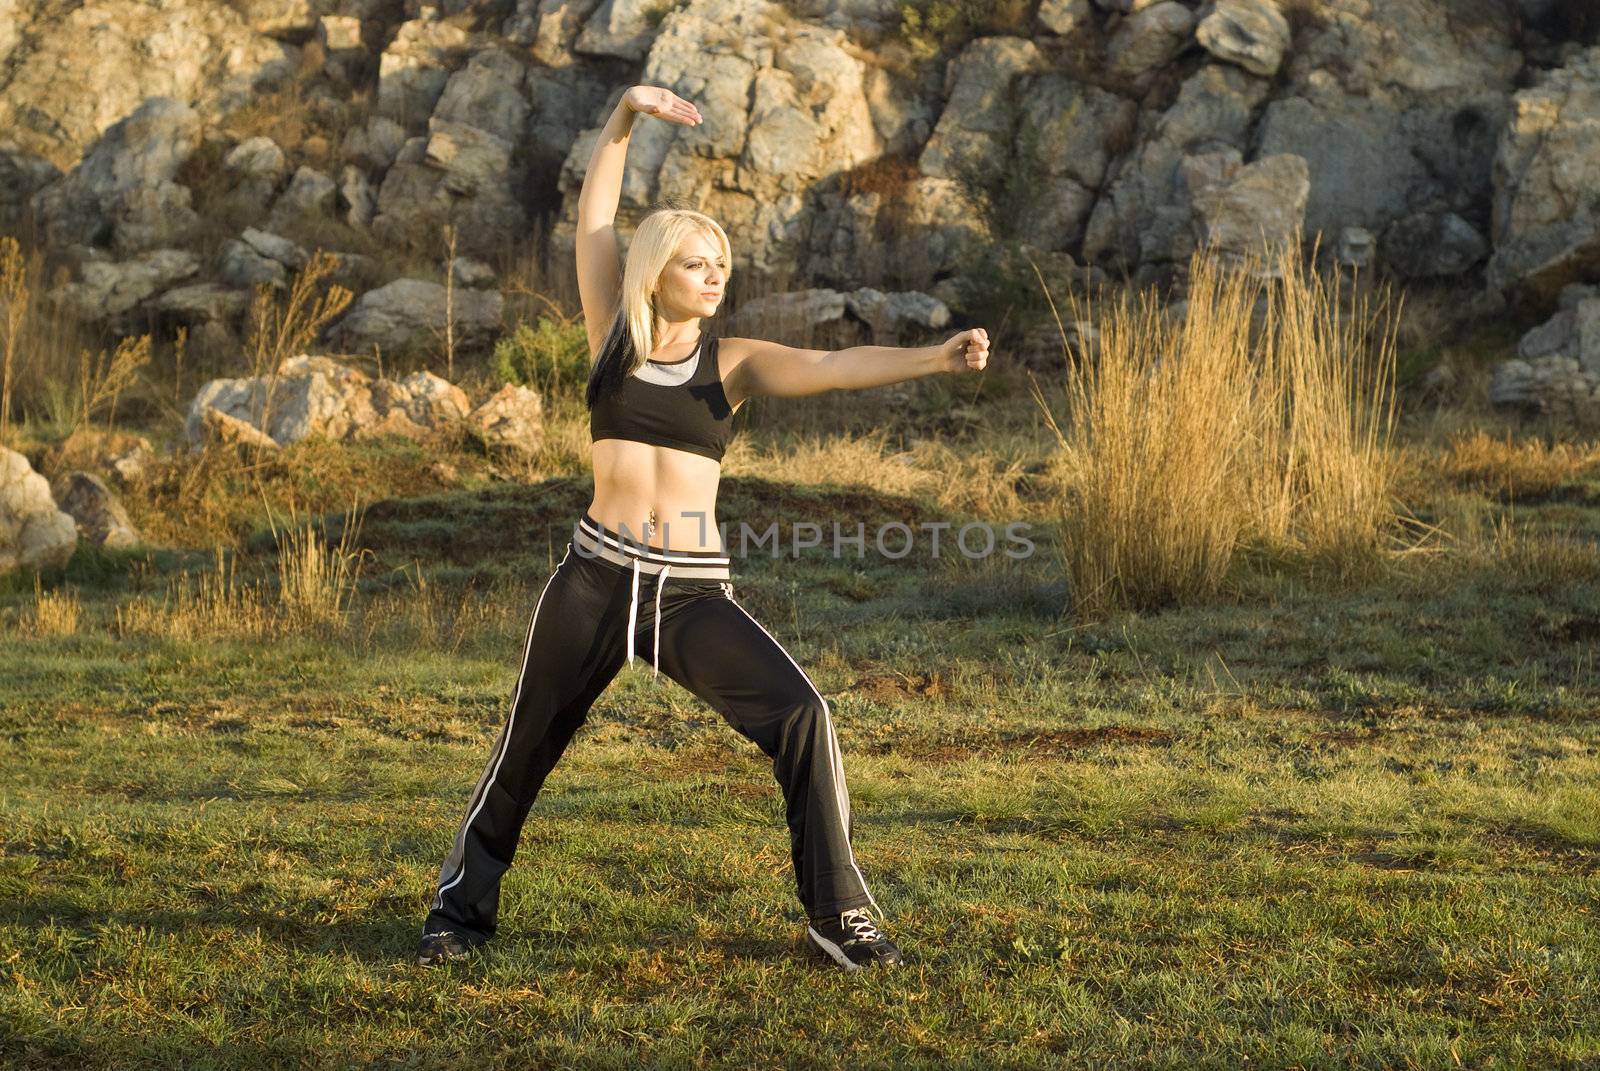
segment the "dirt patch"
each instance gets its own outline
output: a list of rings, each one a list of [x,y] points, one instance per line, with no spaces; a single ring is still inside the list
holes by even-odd
[[[928,698],[945,697],[951,694],[950,686],[943,681],[938,671],[927,673],[905,674],[897,672],[880,673],[854,680],[846,687],[849,692],[878,702],[890,703],[909,697]]]

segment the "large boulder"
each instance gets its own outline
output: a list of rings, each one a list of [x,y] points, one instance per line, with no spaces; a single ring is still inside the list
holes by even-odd
[[[185,427],[186,437],[195,447],[210,441],[266,446],[283,445],[313,437],[349,442],[393,433],[419,439],[455,436],[471,408],[464,391],[430,372],[417,371],[400,380],[376,379],[326,356],[302,354],[286,359],[273,376],[216,379],[205,384],[192,400]]]
[[[183,100],[153,96],[124,118],[112,125],[73,169],[37,193],[33,201],[49,244],[105,244],[125,255],[176,242],[186,236],[199,219],[189,206],[189,191],[173,182],[178,169],[201,144],[201,116]]]
[[[489,449],[527,456],[536,452],[543,443],[543,404],[537,392],[520,385],[507,384],[465,417],[468,424]]]
[[[82,322],[105,324],[124,333],[136,326],[135,312],[151,299],[198,273],[201,265],[198,255],[183,249],[158,249],[139,254],[126,261],[95,258],[84,260],[79,267],[80,280],[64,285],[51,293],[51,301]]]
[[[1549,72],[1538,85],[1515,94],[1513,113],[1501,136],[1493,167],[1493,253],[1488,266],[1488,284],[1514,303],[1546,313],[1555,304],[1562,286],[1577,281],[1600,281],[1600,163],[1600,46],[1580,53],[1566,67]]]
[[[1038,176],[1035,202],[1029,206],[1030,232],[1040,247],[1058,252],[1080,248],[1095,201],[1105,182],[1115,146],[1129,144],[1137,122],[1138,108],[1132,100],[1055,72],[1024,78],[1019,85],[1025,120],[1037,134]]]
[[[1442,4],[1434,0],[1341,0],[1319,4],[1279,74],[1283,84],[1260,118],[1254,150],[1259,157],[1288,152],[1306,159],[1312,179],[1306,210],[1307,234],[1321,231],[1328,242],[1344,227],[1359,226],[1379,235],[1394,221],[1417,212],[1454,212],[1478,229],[1485,230],[1490,166],[1523,60],[1516,48],[1516,23],[1503,4],[1486,0]]]
[[[22,150],[12,141],[5,137],[0,137],[0,228],[13,228],[18,226],[29,212],[32,199],[37,192],[60,178],[63,171],[42,157]],[[3,10],[6,0],[0,0],[0,10]]]
[[[34,470],[23,455],[0,445],[0,575],[21,567],[41,569],[64,565],[71,557],[77,545],[77,528],[72,516],[57,508],[48,481]]]
[[[1110,74],[1136,91],[1142,91],[1165,66],[1192,40],[1195,24],[1194,15],[1188,8],[1174,0],[1164,0],[1140,8],[1122,21],[1107,45],[1106,67]]]
[[[402,24],[380,58],[378,74],[377,111],[410,131],[420,130],[432,112],[450,77],[451,71],[465,58],[470,40],[469,33],[449,21],[411,20]]]
[[[961,163],[971,164],[995,155],[1001,141],[1014,136],[1015,116],[1011,113],[1017,101],[1012,88],[1018,76],[1046,71],[1048,62],[1033,42],[1017,37],[984,37],[969,43],[946,71],[947,100],[929,142],[923,148],[918,161],[922,174],[957,179]]]
[[[363,294],[330,332],[337,345],[349,352],[369,353],[374,345],[389,351],[421,344],[437,346],[442,340],[446,320],[447,292],[442,284],[416,279],[399,279]],[[456,345],[471,349],[491,343],[499,333],[504,300],[498,291],[456,287],[452,296]]]
[[[1224,181],[1202,187],[1193,194],[1198,240],[1227,257],[1267,256],[1298,235],[1303,223],[1310,173],[1303,158],[1288,153],[1263,158],[1243,166]]]
[[[1090,215],[1083,244],[1083,258],[1109,269],[1135,270],[1142,264],[1157,265],[1185,260],[1193,245],[1191,188],[1180,180],[1180,165],[1192,155],[1230,151],[1238,159],[1248,147],[1254,112],[1267,93],[1267,83],[1230,64],[1208,63],[1182,83],[1177,100],[1162,113],[1141,113],[1135,148],[1111,166],[1109,182]]]

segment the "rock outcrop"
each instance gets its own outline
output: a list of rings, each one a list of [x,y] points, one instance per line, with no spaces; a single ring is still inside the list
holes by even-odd
[[[21,454],[0,445],[0,575],[21,567],[41,569],[64,565],[71,557],[77,546],[77,527],[72,517],[57,507],[48,483]]]

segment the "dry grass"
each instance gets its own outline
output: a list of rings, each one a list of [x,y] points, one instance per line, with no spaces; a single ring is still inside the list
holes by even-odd
[[[214,569],[196,574],[182,573],[171,579],[159,601],[146,595],[123,602],[116,609],[113,629],[117,636],[156,636],[182,641],[219,637],[262,639],[273,634],[276,620],[260,587],[240,580],[236,573],[236,556],[226,554],[221,546],[215,548]]]
[[[1374,317],[1359,297],[1347,309],[1337,286],[1303,272],[1296,242],[1264,262],[1257,257],[1230,271],[1202,249],[1191,260],[1187,314],[1175,324],[1153,294],[1121,295],[1104,310],[1074,296],[1072,319],[1096,322],[1101,332],[1098,358],[1069,366],[1066,377],[1067,429],[1063,431],[1042,394],[1038,396],[1056,434],[1066,486],[1060,509],[1066,566],[1080,612],[1092,618],[1121,607],[1151,609],[1204,597],[1220,589],[1240,547],[1248,540],[1347,577],[1365,571],[1382,557],[1391,522],[1394,461],[1388,446],[1393,424],[1393,318]]]
[[[238,557],[216,546],[213,568],[197,573],[181,573],[170,579],[160,597],[140,596],[122,603],[116,608],[114,630],[120,636],[143,635],[185,640],[213,637],[262,639],[293,634],[335,634],[344,630],[349,620],[366,551],[358,549],[360,510],[352,503],[339,542],[330,545],[315,528],[294,515],[284,530],[273,529],[278,542],[277,586],[240,579],[237,569]]]
[[[42,249],[24,250],[15,237],[0,237],[0,367],[0,440],[6,436],[13,408],[36,413],[67,432],[90,419],[92,414],[108,406],[114,411],[117,398],[135,381],[138,370],[150,361],[149,337],[122,339],[108,356],[101,347],[102,336],[66,313],[58,303],[37,301],[45,273],[45,258]],[[57,278],[56,286],[68,280]]]
[[[78,594],[69,587],[44,591],[38,573],[34,577],[34,600],[22,618],[21,627],[25,634],[43,638],[56,638],[74,635],[78,632],[82,618],[82,606]]]
[[[1600,443],[1545,442],[1531,439],[1518,441],[1508,434],[1503,438],[1492,436],[1481,427],[1459,431],[1440,450],[1412,453],[1409,467],[1449,480],[1458,487],[1477,490],[1505,501],[1543,496],[1600,468]]]
[[[1434,586],[1470,582],[1473,578],[1491,574],[1502,587],[1510,590],[1552,595],[1572,589],[1576,585],[1600,583],[1600,545],[1590,538],[1519,522],[1474,491],[1445,492],[1435,500],[1434,559],[1423,581]]]
[[[257,425],[265,431],[270,425],[270,412],[282,363],[301,351],[317,337],[323,327],[346,310],[353,299],[352,291],[338,285],[331,285],[319,296],[323,283],[337,268],[337,261],[326,250],[318,249],[309,258],[305,268],[295,276],[287,295],[281,299],[268,284],[260,284],[256,287],[249,315],[249,331],[246,352],[252,377],[267,377],[265,400]]]
[[[363,558],[367,552],[359,546],[360,510],[354,502],[347,514],[338,544],[328,545],[314,527],[292,518],[290,527],[283,533],[273,530],[279,541],[278,576],[279,607],[291,629],[311,629],[341,623],[348,612],[355,593]]]

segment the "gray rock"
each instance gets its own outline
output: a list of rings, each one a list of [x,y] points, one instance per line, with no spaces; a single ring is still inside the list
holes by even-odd
[[[1528,361],[1551,356],[1561,356],[1576,360],[1584,372],[1600,378],[1600,298],[1582,298],[1570,307],[1560,309],[1546,321],[1527,332],[1519,342],[1517,352],[1519,358]]]
[[[252,291],[258,284],[266,284],[276,289],[286,288],[288,280],[288,273],[283,264],[262,255],[244,241],[228,240],[218,254],[218,273],[221,281],[228,286]]]
[[[281,148],[270,137],[258,136],[240,142],[224,157],[223,166],[228,173],[239,176],[264,176],[276,179],[285,172],[286,158]]]
[[[544,437],[542,400],[537,392],[520,385],[507,384],[466,416],[466,422],[490,450],[501,450],[524,456],[535,454],[542,445]]]
[[[375,194],[364,171],[354,165],[346,165],[341,174],[339,190],[340,204],[344,211],[344,219],[353,227],[364,228],[370,224],[374,216],[376,204]]]
[[[1600,416],[1600,379],[1584,371],[1577,360],[1563,356],[1544,356],[1531,361],[1515,360],[1503,362],[1494,370],[1489,389],[1489,403],[1497,407],[1510,408],[1591,424]]]
[[[483,261],[463,256],[455,261],[452,268],[452,274],[459,285],[475,288],[488,288],[496,285],[497,277],[493,268]]]
[[[1093,23],[1093,12],[1088,0],[1042,0],[1036,16],[1037,20],[1047,31],[1065,37]]]
[[[392,164],[407,140],[406,129],[396,121],[383,115],[374,115],[362,126],[353,127],[346,135],[343,147],[343,158],[360,167],[374,171],[382,171]]]
[[[65,565],[77,547],[77,529],[73,517],[57,508],[46,478],[35,472],[22,454],[0,446],[0,575],[21,568],[45,569]]]
[[[37,192],[33,201],[50,244],[119,244],[121,253],[140,251],[141,244],[157,238],[166,221],[183,218],[181,209],[187,206],[187,191],[178,192],[171,179],[200,143],[200,118],[186,103],[166,97],[152,97],[126,118],[113,125],[71,172]]]
[[[1125,80],[1137,89],[1143,88],[1158,70],[1166,65],[1192,40],[1195,23],[1193,12],[1174,0],[1165,0],[1133,12],[1120,24],[1107,45],[1107,69],[1113,77]]]
[[[240,317],[250,300],[250,295],[242,290],[230,288],[214,282],[200,282],[168,290],[151,304],[152,309],[179,323],[192,326],[208,323],[230,323]]]
[[[507,145],[515,145],[525,132],[529,111],[525,87],[526,67],[522,62],[506,52],[492,48],[475,53],[461,69],[451,74],[432,113],[431,121],[465,125],[486,132]]]
[[[1031,41],[1015,37],[987,37],[972,41],[951,64],[946,75],[948,98],[931,137],[917,161],[922,174],[945,178],[957,178],[956,161],[994,155],[999,140],[1013,135],[1011,112],[1013,80],[1020,75],[1044,72],[1048,62]]]
[[[21,150],[11,141],[0,139],[0,224],[20,221],[29,210],[31,201],[37,192],[62,177],[61,170],[44,158]]]
[[[52,296],[59,306],[84,321],[108,324],[115,327],[123,323],[124,317],[146,301],[177,283],[199,272],[200,258],[187,250],[159,249],[140,254],[125,261],[89,260],[80,265],[80,281],[60,287]]]
[[[1200,45],[1219,59],[1239,65],[1254,74],[1270,77],[1278,71],[1291,39],[1290,27],[1272,0],[1217,0],[1215,8],[1200,21],[1195,35]]]
[[[283,82],[297,65],[300,49],[255,32],[229,4],[168,0],[158,5],[131,0],[74,0],[64,3],[0,2],[0,41],[15,32],[15,46],[0,68],[0,127],[21,149],[47,158],[59,168],[71,168],[115,126],[160,97],[183,102],[200,115],[223,114]]]
[[[248,226],[240,235],[241,240],[261,256],[276,261],[292,271],[298,271],[304,268],[309,258],[305,250],[287,238]]]
[[[1472,225],[1454,213],[1421,212],[1396,220],[1383,234],[1384,260],[1391,271],[1405,280],[1459,275],[1484,259],[1488,252],[1488,244]]]
[[[295,173],[288,186],[275,202],[266,222],[267,228],[282,229],[294,223],[333,215],[338,187],[331,178],[318,170],[302,165]]]
[[[1265,157],[1242,167],[1227,182],[1205,188],[1194,196],[1197,240],[1228,256],[1265,255],[1293,240],[1303,223],[1310,174],[1303,158],[1289,154]]]
[[[885,292],[869,287],[863,287],[845,294],[846,308],[855,316],[868,325],[875,343],[888,345],[899,344],[901,340],[916,338],[930,330],[943,329],[950,321],[950,311],[944,302],[927,294],[911,291]]]
[[[567,67],[577,62],[572,49],[577,37],[601,0],[517,0],[515,12],[507,17],[501,33],[510,41],[528,48],[533,58],[547,67]]]
[[[352,52],[364,52],[364,45],[361,34],[362,20],[356,17],[333,15],[326,15],[317,20],[317,39],[329,53]]]
[[[1111,166],[1109,183],[1090,214],[1083,245],[1083,259],[1112,268],[1134,269],[1141,261],[1160,262],[1182,260],[1193,243],[1191,193],[1178,187],[1177,170],[1184,157],[1231,148],[1243,153],[1255,108],[1266,94],[1266,83],[1229,64],[1207,64],[1183,83],[1177,99],[1162,115],[1145,117],[1138,147]]]
[[[416,279],[399,279],[362,295],[348,314],[335,324],[331,334],[346,351],[368,353],[375,344],[389,351],[421,343],[438,346],[445,322],[446,294],[443,285]],[[469,349],[491,343],[499,332],[504,300],[498,291],[462,289],[454,293],[456,345]]]
[[[91,544],[116,550],[137,546],[142,540],[118,498],[100,478],[90,473],[75,471],[58,478],[53,490],[59,508],[75,520],[80,538]]]
[[[300,354],[283,361],[275,376],[214,380],[204,385],[192,401],[185,428],[189,441],[197,446],[212,440],[268,446],[287,444],[314,437],[346,442],[396,433],[415,438],[434,438],[457,434],[470,409],[465,393],[429,371],[414,372],[401,380],[371,379],[360,371],[321,355]]]
[[[1600,187],[1600,153],[1595,152],[1595,131],[1600,125],[1600,46],[1582,53],[1566,68],[1549,72],[1538,85],[1516,93],[1514,114],[1502,134],[1493,167],[1493,252],[1487,270],[1489,285],[1514,303],[1545,310],[1554,306],[1564,285],[1600,275],[1600,199],[1591,194]]]
[[[1375,254],[1376,240],[1371,232],[1359,227],[1345,227],[1340,230],[1335,249],[1336,262],[1343,267],[1359,270],[1366,270],[1370,268]]]
[[[419,130],[433,111],[449,80],[451,72],[467,49],[470,40],[467,32],[448,22],[413,20],[402,24],[379,61],[377,109],[379,113],[409,130]]]
[[[656,33],[649,17],[658,7],[649,0],[604,0],[584,26],[573,46],[576,52],[596,56],[611,56],[634,61],[643,60]]]

